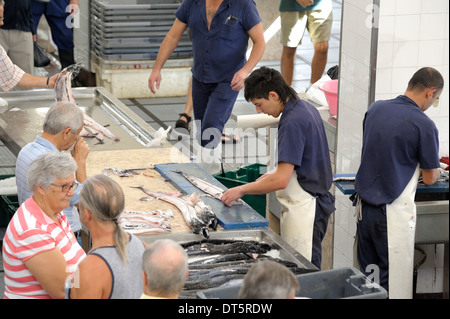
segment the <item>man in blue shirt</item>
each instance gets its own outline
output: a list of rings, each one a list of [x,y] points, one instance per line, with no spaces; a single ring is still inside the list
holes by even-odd
[[[434,184],[440,176],[438,131],[434,123],[424,112],[432,105],[438,102],[444,83],[442,76],[436,69],[426,67],[417,71],[410,80],[405,94],[391,100],[377,101],[370,106],[365,116],[363,124],[363,142],[361,162],[355,181],[356,194],[354,198],[357,208],[358,260],[361,270],[369,276],[373,270],[373,265],[378,265],[381,285],[388,290],[391,298],[407,298],[412,295],[412,288],[408,288],[406,292],[398,291],[399,287],[408,287],[408,283],[412,285],[414,245],[416,214],[414,199],[420,167],[424,184]],[[396,271],[391,267],[399,267]]]
[[[263,67],[252,72],[245,82],[245,98],[254,104],[258,113],[262,112],[276,118],[281,114],[278,129],[278,164],[275,170],[264,175],[256,181],[245,185],[229,189],[222,197],[222,201],[228,206],[233,201],[247,194],[263,194],[275,191],[283,209],[280,221],[281,237],[299,251],[317,267],[321,268],[321,243],[326,231],[330,214],[335,210],[334,203],[334,197],[329,191],[332,184],[332,171],[328,144],[321,116],[315,107],[299,98],[295,91],[284,81],[279,71]]]
[[[29,143],[22,148],[18,155],[16,163],[16,182],[18,193],[19,204],[22,204],[31,194],[27,181],[27,174],[30,163],[41,154],[52,151],[59,152],[68,150],[72,148],[71,153],[77,163],[76,180],[80,184],[87,178],[86,171],[86,161],[89,151],[89,146],[79,134],[83,127],[83,113],[76,105],[66,102],[57,102],[50,108],[45,117],[42,134],[36,137],[35,141]],[[69,223],[81,246],[81,225],[77,207],[81,187],[77,187],[70,201],[70,206],[63,211],[67,217]]]
[[[149,80],[149,88],[154,93],[159,89],[161,78],[161,69],[177,46],[184,31],[189,27],[191,31],[193,51],[193,62],[192,71],[193,75],[192,92],[195,119],[200,122],[200,134],[197,138],[203,147],[215,148],[221,140],[223,129],[230,116],[239,91],[243,88],[245,79],[259,61],[265,51],[265,43],[262,25],[254,0],[184,0],[176,12],[176,18],[174,24],[162,43]],[[253,46],[250,57],[246,61],[246,54],[249,36],[253,42]]]

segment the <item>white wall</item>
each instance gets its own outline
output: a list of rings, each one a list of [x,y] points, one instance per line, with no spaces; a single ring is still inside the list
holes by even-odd
[[[447,0],[380,0],[380,7],[373,7],[373,0],[344,0],[342,13],[339,104],[338,115],[338,132],[336,158],[336,173],[356,173],[359,166],[362,142],[362,121],[369,104],[369,95],[372,87],[375,100],[393,98],[404,93],[408,82],[415,71],[424,66],[431,66],[437,69],[443,74],[445,83],[444,91],[441,96],[439,108],[428,110],[426,114],[436,123],[440,133],[440,155],[448,156],[449,150],[449,29],[449,5]],[[336,190],[336,205],[333,268],[353,266],[353,247],[356,225],[353,216],[354,210],[348,197]],[[442,292],[442,282],[443,250],[442,245],[425,247],[430,262],[420,267],[418,293]],[[372,24],[372,8],[379,13],[379,19]],[[379,25],[378,32],[373,33],[372,27]],[[371,61],[370,51],[377,53]],[[378,38],[372,35],[377,34]]]

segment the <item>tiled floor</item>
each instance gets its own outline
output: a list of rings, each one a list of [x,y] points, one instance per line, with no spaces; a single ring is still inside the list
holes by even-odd
[[[123,103],[128,106],[156,130],[161,127],[166,128],[170,126],[174,127],[179,113],[183,112],[186,97],[181,98],[137,99],[122,99]],[[261,136],[255,135],[243,137],[239,144],[224,144],[221,156],[225,171],[234,170],[241,166],[257,162],[263,163],[267,161],[267,155],[258,153],[259,147],[267,142],[265,135]],[[309,85],[310,67],[313,54],[313,47],[307,32],[303,39],[303,44],[297,48],[297,58],[295,64],[294,78],[292,86],[299,93],[304,92]],[[329,43],[328,61],[325,71],[339,63],[340,27],[341,21],[341,0],[333,0],[333,12],[334,18],[331,39]],[[254,105],[246,102],[241,91],[238,97],[231,116],[225,127],[226,130],[233,130],[236,126],[236,118],[240,115],[255,114]],[[15,158],[0,141],[0,175],[14,174]],[[191,160],[198,161],[198,150],[192,140],[192,136],[183,135],[180,142],[177,135],[171,134],[170,139],[173,144],[180,143],[185,143],[190,150]],[[221,168],[220,164],[210,164],[200,163],[209,173],[218,173]],[[4,285],[4,278],[2,258],[0,253],[0,299],[3,295]],[[264,65],[275,69],[280,70],[279,61],[263,61],[257,67]],[[45,69],[36,69],[36,73],[42,75],[49,74]],[[0,238],[3,238],[3,232],[0,228]]]

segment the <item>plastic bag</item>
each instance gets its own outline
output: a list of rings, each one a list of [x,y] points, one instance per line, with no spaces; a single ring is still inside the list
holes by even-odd
[[[156,131],[154,135],[154,139],[147,143],[146,147],[156,147],[164,145],[167,140],[167,135],[171,128],[171,126],[170,126],[165,130],[161,127]]]
[[[34,66],[37,67],[44,67],[50,64],[50,60],[45,51],[41,48],[37,42],[33,42],[34,49],[33,47],[34,53]]]
[[[324,106],[328,106],[328,103],[326,99],[325,95],[323,91],[319,89],[319,84],[325,81],[330,81],[331,79],[328,75],[324,75],[321,79],[317,81],[313,84],[311,86],[306,92],[306,97],[311,101],[319,105]]]
[[[339,66],[337,65],[333,67],[332,67],[327,71],[327,75],[330,76],[331,79],[334,80],[339,78]]]

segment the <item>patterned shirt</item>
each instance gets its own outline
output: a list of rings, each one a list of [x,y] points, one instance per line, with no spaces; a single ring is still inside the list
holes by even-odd
[[[10,90],[16,86],[20,81],[25,73],[24,71],[17,66],[13,64],[3,47],[0,44],[0,87],[6,92]]]
[[[31,196],[19,208],[11,220],[7,228],[3,243],[3,263],[5,274],[5,298],[35,298],[46,299],[51,297],[43,288],[26,266],[24,262],[40,253],[52,250],[56,248],[60,250],[66,260],[68,272],[72,274],[75,270],[79,262],[86,256],[84,251],[80,246],[74,236],[66,218],[63,212],[58,215],[59,225],[43,212]]]

